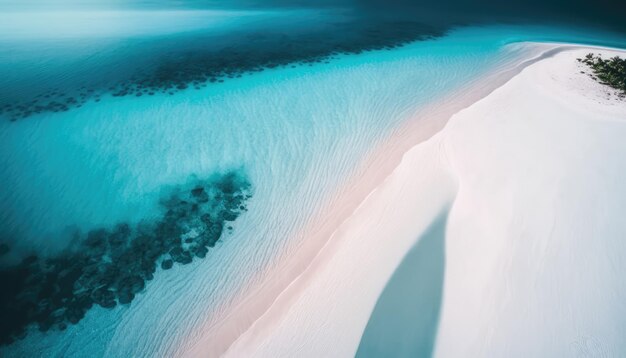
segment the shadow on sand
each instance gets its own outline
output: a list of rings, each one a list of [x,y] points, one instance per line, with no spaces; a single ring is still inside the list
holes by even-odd
[[[448,213],[446,209],[433,223],[406,255],[390,279],[378,300],[361,339],[356,356],[360,358],[373,357],[432,357],[438,327],[443,287],[445,260],[445,229]]]

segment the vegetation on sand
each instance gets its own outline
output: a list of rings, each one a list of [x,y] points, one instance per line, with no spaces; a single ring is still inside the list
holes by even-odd
[[[578,61],[587,65],[593,70],[593,75],[589,75],[600,83],[607,85],[620,91],[620,97],[626,96],[626,59],[620,58],[618,55],[607,60],[603,59],[600,55],[594,55],[593,53],[589,53],[583,58],[577,58]]]

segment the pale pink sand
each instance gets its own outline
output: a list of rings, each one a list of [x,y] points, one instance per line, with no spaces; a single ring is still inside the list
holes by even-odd
[[[216,324],[197,328],[203,338],[198,341],[182,343],[178,354],[188,356],[216,356],[226,352],[233,356],[254,355],[290,356],[296,354],[303,356],[336,356],[353,355],[372,308],[386,281],[405,253],[432,219],[453,202],[457,188],[456,180],[441,163],[446,155],[444,150],[431,155],[419,154],[410,159],[408,153],[403,161],[412,164],[398,167],[404,154],[412,147],[428,139],[443,128],[450,117],[501,86],[527,66],[567,48],[559,45],[527,45],[528,60],[503,65],[488,76],[455,93],[450,100],[432,105],[416,114],[415,119],[402,128],[369,158],[354,185],[343,190],[310,227],[303,230],[304,244],[289,260],[277,264],[275,269],[264,277],[265,283],[238,303]],[[371,286],[360,286],[361,292],[353,292],[349,295],[333,294],[321,300],[319,294],[337,292],[343,287],[350,287],[356,281],[364,281]],[[396,225],[389,226],[376,223],[384,216],[393,214],[397,217]],[[368,236],[364,229],[378,230],[387,234],[370,240],[357,240]],[[414,167],[421,167],[426,174],[422,177],[411,177]],[[352,252],[340,261],[337,252]],[[363,276],[365,267],[370,267],[370,276]],[[404,191],[412,186],[421,189],[411,192]],[[425,151],[417,146],[409,153]],[[382,245],[393,239],[394,245]],[[393,195],[379,194],[392,190]],[[335,280],[320,279],[334,276]],[[437,136],[424,144],[436,141]],[[398,173],[407,171],[404,178]],[[395,180],[403,184],[392,184]],[[341,265],[334,267],[338,260]],[[393,176],[385,180],[393,172]]]

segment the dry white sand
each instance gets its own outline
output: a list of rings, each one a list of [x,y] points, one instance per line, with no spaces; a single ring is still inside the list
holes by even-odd
[[[228,347],[227,356],[294,357],[353,357],[374,306],[391,275],[407,253],[436,219],[445,216],[445,264],[441,312],[434,353],[442,357],[526,356],[626,355],[626,344],[621,335],[626,331],[626,280],[620,278],[626,270],[626,221],[622,217],[626,209],[626,114],[626,103],[579,71],[587,69],[574,60],[586,54],[589,49],[565,49],[554,56],[536,62],[482,100],[455,114],[441,132],[408,150],[394,171],[376,187],[357,208],[331,226],[320,250],[309,250],[278,277],[289,285],[278,292],[280,284],[250,298],[245,314],[220,327],[210,327],[206,340],[181,350],[181,355],[213,355]],[[443,119],[452,107],[441,107],[437,114]],[[608,55],[611,51],[592,49]]]
[[[533,65],[488,97],[455,116],[443,133],[441,141],[447,155],[449,166],[459,180],[459,189],[447,223],[444,293],[435,356],[442,357],[626,357],[626,279],[626,219],[626,101],[616,99],[606,87],[595,82],[580,71],[590,72],[574,60],[591,50],[577,50],[563,53]],[[610,51],[599,51],[606,56],[618,54]]]

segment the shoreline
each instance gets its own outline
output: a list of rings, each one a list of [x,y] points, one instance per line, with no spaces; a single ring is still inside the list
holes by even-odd
[[[524,58],[517,58],[514,63],[500,64],[486,75],[453,92],[443,100],[418,111],[406,124],[395,130],[383,144],[364,159],[362,169],[356,171],[362,174],[347,183],[357,184],[344,189],[334,196],[325,213],[312,219],[312,223],[298,236],[305,237],[295,254],[286,262],[278,263],[270,273],[264,276],[264,283],[231,308],[229,313],[218,322],[208,326],[198,328],[201,339],[188,346],[189,341],[182,342],[176,355],[191,356],[216,356],[228,353],[231,346],[239,342],[244,335],[254,337],[260,336],[259,332],[271,325],[275,317],[282,316],[297,298],[313,274],[332,257],[334,247],[340,243],[336,238],[337,231],[352,215],[378,188],[400,164],[405,154],[412,148],[429,139],[440,132],[453,115],[484,98],[513,78],[528,66],[565,50],[581,47],[573,44],[553,44],[524,43],[515,45],[526,46]]]

